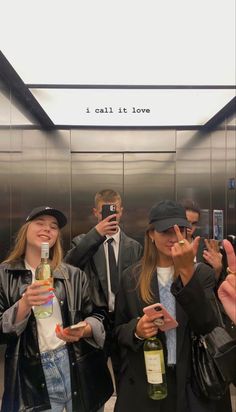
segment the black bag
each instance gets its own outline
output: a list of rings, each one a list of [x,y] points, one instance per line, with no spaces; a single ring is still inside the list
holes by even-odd
[[[103,351],[99,349],[95,349],[79,357],[76,362],[76,372],[80,389],[82,403],[86,412],[96,412],[112,395],[114,390],[111,375],[107,365],[107,362]],[[89,385],[89,391],[87,390]]]
[[[198,396],[202,396],[213,400],[217,400],[223,397],[231,382],[236,383],[236,340],[232,339],[223,326],[216,326],[210,333],[209,333],[204,336],[196,336],[192,331],[191,335],[192,355],[192,364],[193,374],[192,387],[194,391]],[[223,323],[219,307],[215,298],[215,302],[220,320],[222,325]]]

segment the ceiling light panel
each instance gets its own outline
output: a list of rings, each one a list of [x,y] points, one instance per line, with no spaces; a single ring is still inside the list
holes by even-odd
[[[174,89],[169,90],[151,89],[39,89],[31,89],[31,91],[53,122],[57,125],[84,126],[192,126],[203,125],[229,102],[235,95],[235,90],[224,90],[186,89],[184,90]]]

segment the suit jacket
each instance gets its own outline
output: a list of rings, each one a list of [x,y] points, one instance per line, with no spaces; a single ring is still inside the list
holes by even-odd
[[[106,239],[106,237],[99,234],[95,228],[93,228],[86,234],[82,234],[75,237],[72,241],[73,248],[66,253],[65,260],[66,262],[78,267],[86,272],[90,282],[91,297],[96,306],[108,308],[108,289],[107,274],[105,254],[103,244]],[[122,231],[120,233],[120,240],[118,258],[118,265],[119,279],[124,270],[136,262],[141,258],[143,249],[140,243],[129,237]]]
[[[231,407],[229,394],[220,401],[199,400],[192,391],[190,383],[191,377],[191,365],[190,328],[197,333],[205,334],[210,331],[219,323],[211,303],[215,279],[212,269],[204,264],[200,264],[195,268],[195,272],[189,283],[184,288],[179,278],[172,284],[172,292],[176,299],[176,317],[179,324],[177,328],[177,356],[175,393],[176,405],[173,409],[173,394],[169,393],[166,399],[159,401],[149,399],[147,393],[146,375],[143,351],[143,341],[137,339],[134,334],[138,320],[143,314],[143,308],[148,305],[140,298],[138,288],[136,287],[140,271],[137,265],[125,272],[122,278],[116,301],[115,316],[115,332],[121,351],[122,365],[120,373],[120,383],[114,412],[171,412],[210,412],[231,411]],[[154,272],[151,287],[155,298],[153,303],[159,302],[159,293],[156,273]],[[159,331],[158,336],[162,342],[165,360],[167,356],[165,333]],[[166,366],[167,383],[172,371]]]

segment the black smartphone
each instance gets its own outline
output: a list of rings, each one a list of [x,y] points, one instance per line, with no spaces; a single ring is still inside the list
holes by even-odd
[[[102,207],[102,220],[111,215],[115,214],[116,212],[116,208],[115,204],[103,204]],[[116,219],[116,217],[115,217],[111,219],[111,221],[115,221]]]

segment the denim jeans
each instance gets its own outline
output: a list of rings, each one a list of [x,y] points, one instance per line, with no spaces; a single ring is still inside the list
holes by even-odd
[[[70,372],[68,352],[66,346],[58,349],[46,352],[41,353],[41,359],[46,381],[47,388],[50,401],[51,407],[52,408],[44,412],[61,412],[65,409],[68,412],[72,412],[72,404],[71,389]]]

